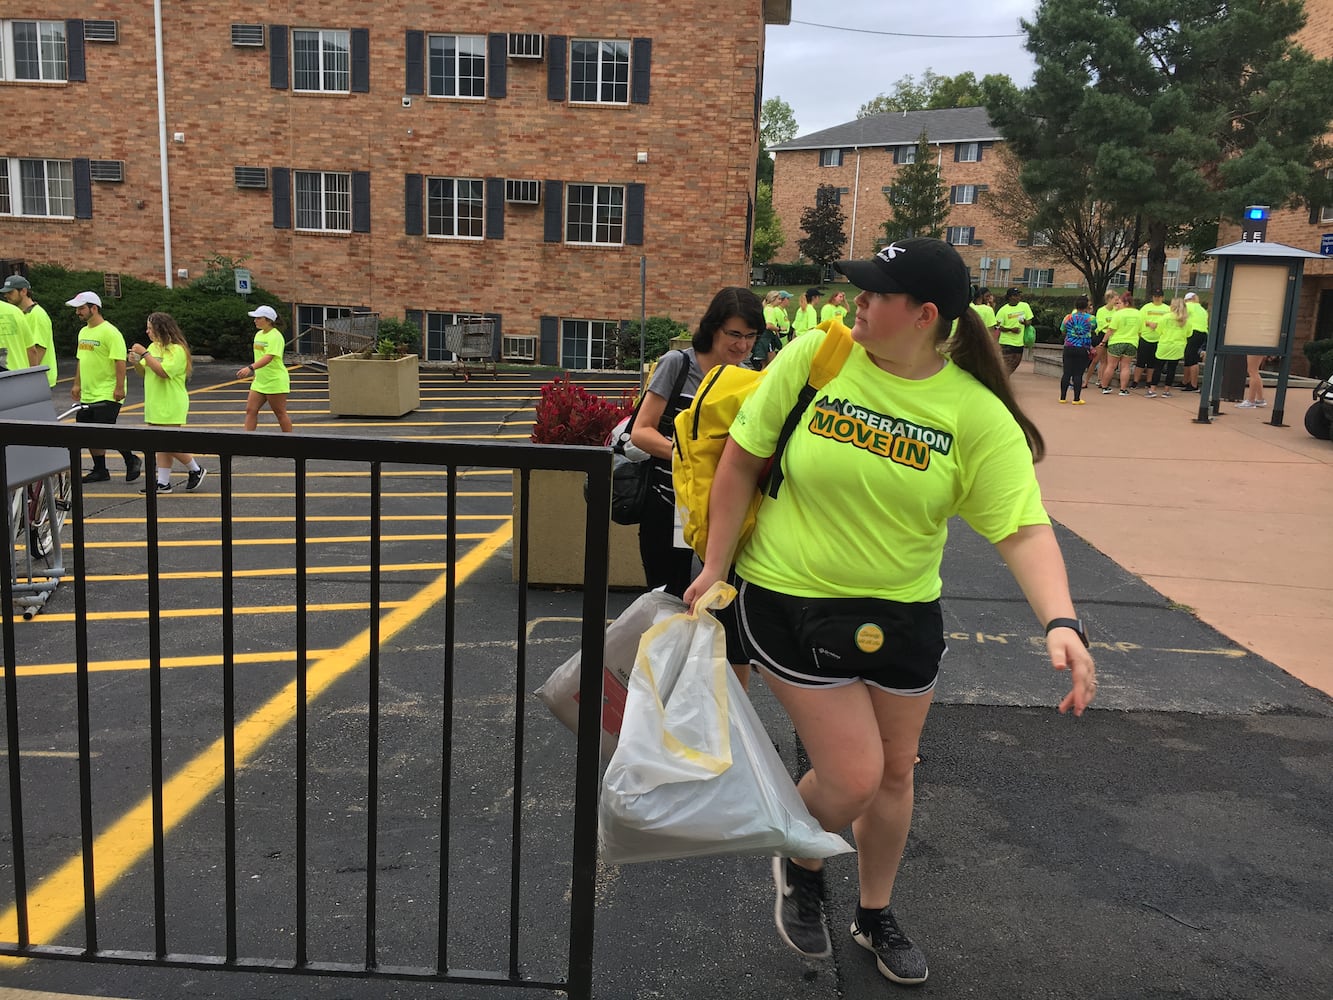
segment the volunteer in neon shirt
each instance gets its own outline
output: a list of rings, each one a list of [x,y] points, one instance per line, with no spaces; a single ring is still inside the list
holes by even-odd
[[[1158,339],[1155,350],[1156,363],[1146,397],[1155,397],[1159,394],[1155,391],[1160,376],[1164,383],[1160,396],[1169,397],[1179,363],[1184,356],[1189,333],[1189,315],[1183,297],[1175,297],[1169,307],[1167,314],[1158,318],[1157,329]]]
[[[1189,317],[1189,334],[1182,363],[1182,392],[1199,392],[1199,367],[1202,361],[1203,350],[1206,344],[1208,331],[1208,315],[1196,292],[1190,291],[1185,296],[1186,307]]]
[[[1151,372],[1152,384],[1156,383],[1158,327],[1163,318],[1170,314],[1171,307],[1163,301],[1163,291],[1155,288],[1151,293],[1151,300],[1139,309],[1143,321],[1136,361],[1136,366],[1131,388],[1149,384],[1148,379]]]
[[[22,310],[16,305],[11,303],[8,294],[0,299],[0,349],[5,350],[5,368],[12,371],[22,370],[32,366],[36,353],[33,349],[33,342],[28,321]]]
[[[819,323],[819,303],[823,293],[821,289],[811,287],[802,296],[793,319],[791,336],[793,340],[803,334],[817,327]]]
[[[977,289],[970,307],[976,311],[988,333],[994,338],[998,338],[995,313],[993,307],[994,297],[988,288],[982,287]]]
[[[166,313],[154,312],[147,317],[146,332],[150,342],[148,347],[135,343],[128,352],[135,369],[144,379],[144,414],[147,425],[162,427],[181,427],[186,424],[189,407],[189,398],[186,381],[192,370],[192,359],[187,340],[174,319]],[[156,455],[156,482],[145,486],[140,492],[145,494],[152,488],[159,494],[172,493],[171,472],[173,460],[178,461],[186,468],[188,475],[186,486],[187,491],[195,491],[207,473],[191,454],[158,451]]]
[[[1126,292],[1117,307],[1110,314],[1108,336],[1105,343],[1107,363],[1102,374],[1101,384],[1102,394],[1111,393],[1111,378],[1117,367],[1119,371],[1120,396],[1130,396],[1129,388],[1134,360],[1137,353],[1142,320],[1139,310],[1134,307],[1132,297]]]
[[[121,332],[101,315],[101,298],[94,292],[84,290],[66,303],[85,324],[77,335],[77,365],[70,398],[85,405],[76,414],[76,422],[115,424],[126,394],[126,346]],[[94,468],[81,478],[84,483],[106,482],[111,478],[105,462],[105,451],[89,449]],[[119,451],[126,466],[125,482],[130,483],[138,479],[143,467],[143,461],[129,451]]]
[[[740,642],[793,722],[813,766],[798,785],[806,806],[828,831],[853,827],[858,850],[859,898],[851,933],[857,943],[874,952],[880,973],[899,983],[920,983],[928,977],[925,954],[903,933],[889,904],[909,830],[913,803],[913,764],[944,650],[940,569],[949,518],[957,513],[997,547],[1045,629],[1051,666],[1072,671],[1072,689],[1059,706],[1080,715],[1095,694],[1094,665],[1069,592],[1065,566],[1041,498],[1032,462],[1044,450],[1040,434],[1018,405],[982,320],[969,307],[969,272],[955,249],[939,239],[898,239],[869,260],[835,264],[859,289],[852,352],[837,375],[817,394],[783,453],[785,480],[777,497],[765,497],[749,542],[737,553],[741,525],[789,409],[807,378],[824,333],[801,337],[780,353],[733,423],[710,493],[708,543],[702,570],[684,595],[691,604],[735,568]],[[833,951],[823,914],[822,861],[777,858],[775,919],[782,940],[807,957],[827,957]]]
[[[266,402],[277,420],[282,432],[291,432],[293,428],[286,409],[287,397],[290,390],[290,377],[283,361],[285,342],[282,332],[275,326],[277,316],[273,307],[262,305],[247,314],[254,319],[256,332],[253,343],[254,361],[237,371],[237,378],[253,377],[253,381],[247,399],[244,429],[249,432],[257,428],[259,411]]]
[[[841,320],[845,317],[848,311],[845,293],[841,291],[837,291],[830,296],[830,301],[820,309],[820,324],[834,318]]]
[[[0,289],[0,298],[20,309],[24,314],[28,325],[31,344],[29,351],[29,366],[46,366],[48,384],[53,388],[57,381],[57,362],[54,350],[52,325],[49,315],[31,296],[31,286],[28,280],[20,275],[15,274],[7,277]]]
[[[1007,289],[1005,303],[996,310],[995,316],[1002,356],[1008,373],[1012,374],[1021,363],[1024,353],[1024,328],[1033,322],[1033,312],[1028,303],[1021,301],[1021,290],[1015,287]]]
[[[1095,378],[1098,383],[1104,381],[1102,374],[1107,362],[1106,344],[1109,331],[1109,322],[1111,314],[1119,304],[1120,296],[1118,292],[1108,289],[1105,294],[1103,306],[1099,307],[1095,314],[1097,325],[1097,337],[1094,344],[1094,353],[1085,378],[1084,388]]]

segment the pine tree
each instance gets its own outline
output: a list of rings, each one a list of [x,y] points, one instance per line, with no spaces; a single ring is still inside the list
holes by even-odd
[[[800,226],[808,234],[797,242],[800,253],[822,267],[826,267],[841,258],[847,242],[845,227],[845,217],[840,207],[838,189],[831,185],[822,185],[817,189],[815,205],[805,209],[801,215]]]
[[[882,224],[885,240],[890,241],[914,236],[942,238],[949,211],[948,191],[940,175],[939,167],[929,145],[927,133],[923,130],[916,145],[914,162],[901,166],[889,191],[885,193],[890,209],[890,218]]]

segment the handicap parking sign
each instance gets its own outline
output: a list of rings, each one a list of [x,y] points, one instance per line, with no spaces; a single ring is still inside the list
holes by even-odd
[[[1320,254],[1323,255],[1333,256],[1333,233],[1323,234],[1320,239]]]
[[[248,269],[234,268],[235,290],[238,294],[246,295],[252,292],[252,277],[251,273]]]

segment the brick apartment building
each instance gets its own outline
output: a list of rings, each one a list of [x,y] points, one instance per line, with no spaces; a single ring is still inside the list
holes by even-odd
[[[428,359],[443,356],[443,327],[460,315],[488,314],[496,320],[495,351],[581,369],[610,364],[616,328],[640,314],[640,256],[646,257],[648,309],[693,323],[718,287],[747,281],[765,24],[789,22],[791,0],[753,0],[721,5],[692,0],[643,4],[496,0],[481,6],[335,0],[314,6],[287,1],[162,3],[160,25],[148,0],[103,0],[90,20],[87,5],[49,0],[11,5],[0,20],[0,82],[11,124],[0,144],[0,256],[178,283],[200,275],[213,255],[243,256],[257,283],[294,304],[286,327],[297,331],[358,309],[420,320]],[[688,25],[708,25],[703,43]]]
[[[1038,233],[1022,238],[984,206],[980,197],[995,182],[1001,161],[996,154],[1005,141],[981,107],[876,114],[771,146],[774,159],[773,204],[788,240],[773,258],[778,262],[798,259],[799,216],[814,203],[817,187],[827,184],[838,188],[840,206],[848,220],[849,256],[870,255],[883,241],[882,225],[891,215],[886,195],[900,166],[912,162],[920,134],[925,130],[950,201],[945,238],[956,245],[977,283],[1001,289],[1010,285],[1026,287],[1081,286],[1085,279],[1069,264],[1040,252]],[[1189,264],[1182,249],[1169,250],[1164,284],[1169,288],[1209,288],[1212,282],[1213,264]],[[1139,261],[1139,274],[1146,270],[1146,251]],[[1122,273],[1117,283],[1126,284],[1129,275]]]

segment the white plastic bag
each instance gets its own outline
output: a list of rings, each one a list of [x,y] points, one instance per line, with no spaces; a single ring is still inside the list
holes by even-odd
[[[794,784],[727,661],[723,628],[706,609],[696,617],[679,613],[652,627],[643,637],[630,679],[619,742],[604,775],[599,810],[599,837],[602,859],[613,864],[707,855],[751,854],[815,858],[850,852],[852,848],[841,837],[823,830],[805,807]],[[701,608],[725,607],[735,595],[735,589],[719,582],[700,602]]]
[[[677,597],[655,589],[638,597],[607,629],[604,647],[604,659],[601,757],[607,760],[615,749],[626,699],[626,690],[642,636],[656,623],[686,610],[686,605]],[[581,649],[559,666],[536,692],[557,718],[572,731],[577,732],[581,659]]]

